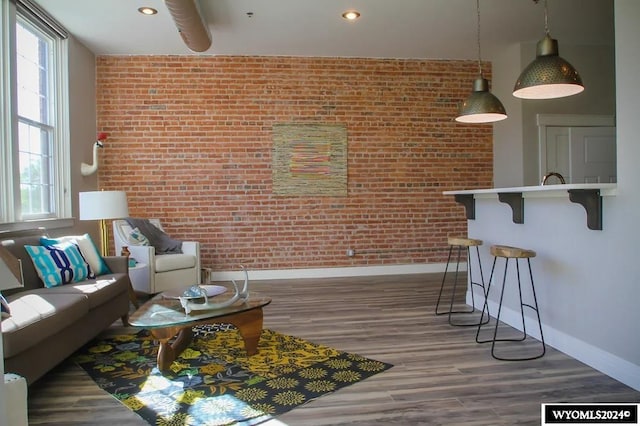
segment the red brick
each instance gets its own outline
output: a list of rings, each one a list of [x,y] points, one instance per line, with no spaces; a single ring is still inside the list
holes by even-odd
[[[462,125],[453,121],[459,102],[468,95],[477,73],[474,61],[448,61],[336,58],[164,56],[106,56],[97,58],[98,130],[110,133],[100,159],[99,188],[127,190],[131,216],[160,218],[173,238],[201,241],[203,265],[219,270],[237,269],[240,261],[255,269],[310,268],[443,262],[447,235],[467,232],[463,207],[441,193],[445,190],[492,186],[492,127],[488,125]],[[277,197],[271,191],[272,125],[292,122],[345,123],[348,135],[348,197]],[[346,248],[356,249],[357,257],[345,257]]]

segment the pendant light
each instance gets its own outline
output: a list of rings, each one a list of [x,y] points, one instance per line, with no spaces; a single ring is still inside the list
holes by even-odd
[[[515,84],[513,95],[519,98],[530,99],[550,99],[570,96],[582,92],[584,88],[580,75],[572,65],[559,56],[558,42],[549,36],[547,0],[544,0],[545,37],[538,42],[536,50],[536,59],[523,70]],[[536,4],[540,0],[533,0]]]
[[[480,34],[480,15],[479,0],[476,0],[477,10],[477,37],[479,77],[473,82],[473,91],[465,101],[460,105],[458,115],[454,120],[464,123],[488,123],[503,120],[507,118],[505,109],[500,100],[489,91],[489,84],[488,80],[484,78],[481,61]]]

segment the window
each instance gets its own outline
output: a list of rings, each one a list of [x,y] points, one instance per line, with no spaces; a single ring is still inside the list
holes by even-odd
[[[2,34],[9,43],[2,46],[3,67],[1,100],[6,109],[0,117],[2,121],[2,138],[8,141],[0,153],[2,170],[2,204],[0,223],[20,222],[70,217],[70,200],[68,195],[70,182],[69,173],[63,172],[69,169],[68,125],[67,102],[68,97],[67,80],[66,33],[37,6],[26,0],[2,0]]]
[[[52,104],[53,94],[51,88],[52,73],[51,68],[51,55],[53,40],[47,37],[23,19],[19,19],[16,28],[18,131],[19,173],[21,210],[22,218],[55,215],[53,199],[55,192],[52,173],[54,158],[52,154],[53,131],[55,127]]]

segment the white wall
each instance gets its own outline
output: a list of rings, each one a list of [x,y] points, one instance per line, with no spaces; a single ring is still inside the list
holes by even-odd
[[[640,209],[640,192],[637,187],[640,182],[640,169],[637,164],[640,159],[640,120],[638,120],[638,110],[640,106],[640,86],[637,79],[640,73],[640,4],[637,0],[616,0],[616,82],[618,192],[612,207],[609,221],[616,223],[614,239],[605,249],[617,255],[612,263],[615,267],[610,280],[611,286],[608,297],[614,300],[620,300],[619,304],[610,303],[609,306],[615,314],[609,321],[609,330],[620,329],[612,334],[612,338],[620,338],[613,345],[617,352],[623,354],[636,364],[640,366],[640,334],[637,329],[640,322],[640,310],[637,303],[640,299],[640,263],[637,256],[638,251],[637,238],[640,234],[640,227],[638,223],[638,213]]]
[[[536,114],[558,114],[615,115],[615,84],[614,45],[590,46],[572,46],[564,44],[559,39],[560,47],[560,55],[570,62],[579,72],[583,81],[585,89],[582,93],[570,97],[547,100],[522,100],[522,120],[524,168],[523,175],[525,185],[537,185],[540,181],[539,171],[538,140],[538,128],[536,122]],[[535,56],[534,46],[524,46],[522,53],[523,61],[522,65],[523,69]]]
[[[74,190],[93,190],[97,184],[97,173],[85,177],[80,174],[80,162],[92,163],[92,147],[97,138],[96,125],[97,120],[96,109],[96,70],[95,55],[72,36],[69,40],[69,104],[72,177],[72,186]]]
[[[618,154],[618,184],[620,195],[618,199],[625,204],[624,207],[635,208],[623,215],[629,231],[638,231],[638,224],[635,216],[632,212],[637,212],[640,205],[640,192],[638,188],[640,181],[640,169],[637,164],[640,159],[640,121],[638,117],[638,111],[640,107],[640,86],[637,79],[640,74],[640,3],[636,0],[616,0],[616,13],[615,17],[616,33],[616,95]],[[629,255],[626,259],[631,263],[639,263]],[[636,274],[636,280],[640,279]]]
[[[73,216],[78,218],[78,192],[97,190],[97,173],[87,176],[82,176],[80,170],[82,162],[92,164],[92,149],[97,138],[96,87],[96,72],[95,55],[88,49],[71,36],[69,43],[69,78],[70,82],[69,91],[70,138],[71,148],[71,184]],[[73,233],[79,233],[90,232],[95,241],[99,241],[99,235],[96,221],[84,222],[76,220]],[[69,234],[69,229],[53,230],[51,234]],[[108,139],[101,151],[108,149]]]
[[[513,87],[520,73],[535,57],[536,42],[519,45],[495,46],[487,46],[487,59],[492,62],[492,92],[504,103],[509,119],[494,124],[494,187],[510,187],[526,185],[535,185],[539,183],[538,168],[538,129],[536,123],[536,114],[574,114],[615,115],[615,89],[614,40],[608,39],[603,34],[600,45],[581,46],[568,44],[559,39],[559,54],[579,70],[585,86],[585,91],[578,95],[566,98],[547,100],[521,100],[512,95]],[[602,29],[593,29],[605,34],[614,33],[610,30],[614,25],[612,11],[603,14],[604,23]],[[556,26],[563,24],[554,22]]]
[[[494,197],[476,199],[476,220],[469,221],[469,236],[483,240],[482,261],[487,278],[493,260],[488,251],[489,245],[500,244],[533,249],[538,255],[531,261],[546,341],[550,345],[623,382],[640,389],[640,336],[635,330],[640,321],[640,310],[634,308],[640,294],[637,284],[640,268],[630,262],[624,262],[625,253],[632,257],[633,250],[632,243],[618,244],[619,240],[629,235],[626,224],[617,217],[620,210],[620,196],[603,197],[603,231],[589,230],[586,223],[586,213],[581,205],[570,202],[567,196],[560,198],[524,198],[524,224],[513,224],[511,208]],[[518,328],[518,304],[513,263],[511,263],[504,305],[509,309],[501,319]],[[492,315],[496,315],[504,264],[501,260],[490,296]],[[532,321],[527,326],[527,331],[537,337]],[[528,286],[528,275],[522,270],[524,283]],[[525,311],[526,315],[533,318],[533,312]]]
[[[522,101],[512,95],[514,83],[521,70],[521,49],[516,44],[502,48],[498,48],[494,51],[490,52],[492,65],[492,91],[502,102],[508,114],[508,119],[494,123],[494,187],[522,186],[524,182],[523,171],[523,130],[521,125],[523,121],[522,110]]]
[[[551,345],[633,387],[640,390],[640,308],[640,265],[637,242],[640,231],[638,216],[640,209],[640,169],[637,164],[640,157],[640,122],[638,118],[640,87],[637,83],[640,66],[640,3],[636,0],[615,0],[617,148],[618,176],[617,195],[603,198],[603,231],[587,230],[585,210],[581,205],[572,203],[566,198],[547,198],[525,199],[524,224],[513,224],[510,207],[493,199],[479,199],[476,204],[476,220],[469,221],[469,233],[471,237],[483,239],[486,246],[493,244],[507,244],[533,249],[539,254],[532,262],[546,338]],[[510,296],[506,303],[512,315],[518,303]],[[483,262],[490,267],[492,259],[485,250]],[[492,292],[490,299],[495,303],[499,295]],[[514,324],[516,317],[512,316],[508,322]]]

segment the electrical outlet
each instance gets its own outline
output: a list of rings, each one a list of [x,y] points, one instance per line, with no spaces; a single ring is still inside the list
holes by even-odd
[[[346,254],[348,257],[352,257],[355,256],[355,250],[353,249],[348,249],[346,253]]]

